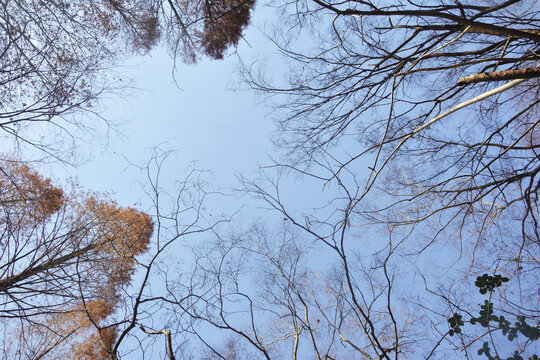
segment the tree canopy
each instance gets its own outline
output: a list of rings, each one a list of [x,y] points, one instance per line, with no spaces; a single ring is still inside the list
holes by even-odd
[[[7,356],[18,354],[31,358],[41,358],[47,354],[62,358],[60,349],[67,353],[74,351],[96,355],[104,351],[99,341],[104,341],[110,345],[114,342],[116,329],[105,322],[124,299],[123,291],[130,283],[136,264],[136,256],[147,251],[152,233],[153,226],[151,217],[132,208],[123,208],[103,195],[82,192],[75,187],[69,193],[51,184],[51,180],[43,177],[28,165],[14,160],[10,162],[3,162],[0,175],[0,234],[0,319],[8,336],[20,339],[10,344],[3,343],[3,352]]]
[[[194,65],[202,57],[222,60],[230,49],[239,45],[256,5],[270,5],[276,10],[267,35],[283,61],[276,68],[270,59],[243,59],[245,84],[270,101],[278,128],[273,140],[279,153],[253,177],[240,177],[242,193],[265,211],[256,222],[215,215],[205,206],[214,194],[203,170],[189,169],[167,192],[161,183],[171,153],[157,147],[148,163],[140,167],[144,177],[143,192],[149,205],[146,213],[119,205],[107,195],[82,191],[76,184],[61,188],[13,155],[4,155],[0,165],[0,322],[5,323],[2,347],[7,358],[52,358],[111,359],[147,357],[221,359],[259,358],[376,359],[426,359],[482,356],[490,359],[538,359],[540,312],[538,282],[540,159],[539,151],[540,11],[536,0],[462,1],[287,0],[268,3],[252,0],[171,0],[29,1],[1,1],[0,80],[0,128],[15,147],[26,144],[61,159],[54,138],[35,137],[37,125],[48,124],[59,130],[59,139],[73,139],[73,128],[86,132],[93,125],[74,115],[88,112],[115,83],[114,65],[134,54],[145,54],[158,45],[166,46],[172,57]],[[300,211],[287,196],[283,184],[288,176],[300,180],[294,191],[309,191],[311,182],[323,190],[310,195],[317,205]]]
[[[264,171],[262,184],[247,180],[248,189],[271,205],[310,238],[318,239],[337,254],[346,290],[331,307],[342,312],[341,300],[350,305],[350,319],[356,316],[364,339],[347,338],[341,330],[342,322],[330,322],[342,340],[368,358],[410,357],[427,358],[459,350],[473,354],[472,346],[482,334],[460,335],[461,345],[446,341],[447,316],[436,318],[450,309],[473,309],[475,302],[471,286],[482,273],[503,274],[515,280],[492,294],[507,313],[537,319],[538,226],[539,159],[538,154],[539,75],[538,58],[540,13],[534,1],[474,2],[430,1],[426,2],[324,1],[283,1],[282,13],[288,30],[275,33],[273,39],[292,70],[284,81],[268,80],[255,65],[244,70],[247,81],[276,105],[279,134],[275,142],[289,152],[287,158],[275,162],[274,168],[315,179],[328,187],[336,186],[339,194],[328,200],[324,211],[311,212],[304,218],[294,216],[279,195],[277,178]],[[527,354],[525,342],[517,353]],[[406,282],[410,287],[400,289],[399,282]],[[407,313],[401,317],[396,314],[397,309]],[[437,265],[432,262],[443,254]],[[398,300],[409,298],[400,305]]]

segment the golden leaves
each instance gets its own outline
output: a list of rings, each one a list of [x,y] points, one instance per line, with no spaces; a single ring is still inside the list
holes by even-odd
[[[72,349],[73,358],[77,359],[94,360],[105,360],[110,359],[110,352],[116,340],[118,333],[116,328],[105,328],[92,333],[86,340],[86,341],[75,344]]]

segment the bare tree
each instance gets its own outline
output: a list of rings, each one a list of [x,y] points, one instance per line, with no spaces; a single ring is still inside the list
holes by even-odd
[[[282,231],[266,227],[258,227],[245,236],[244,246],[254,260],[255,286],[259,292],[251,298],[259,312],[253,317],[260,320],[258,329],[269,348],[273,349],[272,357],[357,358],[371,358],[375,359],[404,358],[475,357],[479,350],[487,348],[496,349],[499,357],[514,354],[532,356],[536,350],[538,311],[535,293],[534,258],[520,263],[522,269],[512,272],[513,265],[506,262],[502,251],[495,248],[473,250],[473,244],[459,244],[459,239],[439,239],[427,247],[415,238],[431,232],[426,225],[410,228],[396,227],[386,222],[378,224],[351,209],[357,201],[356,195],[364,188],[343,172],[333,174],[340,186],[326,194],[322,192],[317,195],[325,205],[304,213],[297,211],[282,195],[283,187],[270,168],[256,181],[245,181],[246,190],[264,202],[282,218]],[[506,284],[490,285],[489,294],[476,290],[488,276],[481,273],[506,274]],[[450,318],[456,314],[463,314],[463,332],[455,333]],[[513,342],[505,338],[505,327],[517,320],[514,335],[524,329],[521,337],[513,336]],[[491,318],[485,307],[488,301],[497,316]],[[332,170],[321,166],[319,172]],[[530,324],[518,325],[519,320]]]
[[[10,140],[17,150],[24,147],[38,148],[48,155],[61,160],[69,160],[74,146],[73,141],[80,141],[81,137],[89,142],[92,132],[100,128],[99,119],[108,127],[113,123],[102,120],[96,113],[96,105],[103,95],[123,88],[119,74],[112,70],[130,52],[146,52],[155,44],[159,37],[156,11],[150,1],[114,1],[104,0],[90,3],[78,1],[59,1],[55,2],[33,1],[1,1],[0,6],[0,124],[3,138]]]
[[[366,195],[379,183],[382,192],[390,193],[394,207],[383,201],[380,209],[369,209],[370,217],[379,212],[385,219],[390,211],[415,215],[404,221],[404,216],[395,216],[393,221],[409,224],[436,216],[445,209],[458,220],[470,215],[487,224],[505,210],[520,215],[523,243],[539,243],[536,205],[538,188],[538,76],[538,11],[531,1],[508,1],[498,4],[456,3],[436,2],[421,4],[405,2],[380,6],[373,2],[298,1],[284,4],[285,12],[294,6],[289,15],[295,30],[304,36],[303,31],[316,31],[321,38],[316,49],[296,50],[294,41],[278,37],[274,41],[297,69],[289,86],[276,86],[245,74],[254,88],[269,94],[284,94],[283,107],[287,111],[280,120],[282,134],[277,141],[291,150],[295,161],[319,159],[331,162],[335,173],[348,169],[366,181],[354,207],[359,211]],[[339,151],[342,144],[347,150]]]
[[[406,354],[417,355],[426,349],[415,349],[421,340],[408,338],[410,323],[418,317],[414,314],[398,317],[396,311],[402,313],[398,295],[408,287],[395,284],[399,274],[395,269],[394,253],[399,244],[388,246],[383,242],[378,249],[371,247],[368,254],[362,244],[351,244],[352,235],[346,211],[339,210],[330,218],[318,221],[313,213],[308,222],[288,211],[279,196],[279,185],[270,181],[244,182],[250,193],[263,200],[279,213],[280,225],[270,226],[272,216],[266,216],[266,225],[260,224],[243,229],[238,221],[200,226],[212,218],[199,206],[187,206],[187,213],[175,205],[181,202],[185,207],[191,181],[179,183],[184,196],[171,198],[161,189],[159,179],[152,177],[150,190],[156,211],[157,247],[139,289],[123,325],[125,337],[119,337],[117,357],[129,356],[129,343],[136,344],[138,357],[151,351],[156,356],[156,341],[162,358],[210,358],[223,359],[246,358],[262,359],[311,357],[321,359],[344,358],[391,358]],[[164,211],[170,199],[173,211]],[[192,215],[199,223],[189,222]],[[437,347],[426,340],[426,344]]]
[[[227,223],[231,219],[222,215],[213,216],[207,208],[207,203],[219,193],[212,190],[207,180],[208,172],[192,167],[188,168],[183,179],[167,182],[170,177],[162,175],[172,168],[167,166],[175,159],[174,151],[165,150],[159,147],[154,149],[150,160],[141,166],[132,164],[145,177],[141,184],[144,195],[142,202],[147,208],[146,213],[151,214],[154,226],[154,236],[145,255],[138,258],[137,265],[137,272],[131,287],[123,292],[124,301],[109,322],[117,331],[117,336],[110,349],[110,359],[121,359],[134,353],[138,359],[151,354],[167,359],[188,358],[189,349],[185,337],[188,335],[179,329],[186,324],[182,321],[177,323],[172,320],[174,316],[185,317],[188,313],[188,309],[175,310],[174,315],[167,312],[168,307],[177,302],[188,303],[198,297],[198,285],[183,277],[191,272],[192,266],[197,268],[197,260],[193,258],[191,250],[198,247],[204,247],[208,237],[223,223]],[[182,292],[176,292],[181,287]],[[175,297],[169,296],[173,292]]]
[[[275,169],[285,169],[320,182],[324,189],[337,189],[337,195],[328,201],[325,209],[339,218],[308,212],[303,220],[295,219],[295,224],[309,233],[313,230],[331,250],[337,233],[373,234],[365,246],[369,249],[382,242],[389,258],[374,251],[371,260],[386,279],[392,279],[392,269],[404,268],[410,276],[401,277],[413,290],[405,303],[424,315],[406,335],[404,322],[390,306],[385,313],[389,328],[394,328],[395,345],[401,337],[413,343],[422,339],[430,340],[419,349],[436,349],[420,355],[427,357],[457,350],[473,355],[478,341],[487,335],[478,332],[457,342],[446,335],[447,319],[458,309],[474,313],[481,301],[472,285],[477,275],[503,273],[511,282],[492,294],[496,306],[512,316],[525,316],[537,323],[539,310],[535,271],[538,267],[538,193],[540,181],[538,177],[538,77],[539,12],[534,1],[479,2],[399,2],[384,4],[368,1],[283,1],[281,11],[290,27],[273,35],[273,40],[294,70],[287,77],[288,83],[270,82],[258,76],[255,66],[245,71],[249,83],[277,103],[280,129],[277,143],[289,151],[288,161],[276,162]],[[276,193],[252,184],[250,188],[284,214],[290,212]],[[346,274],[346,260],[358,256],[357,248],[350,236],[343,236],[343,249],[335,249],[342,257],[342,271]],[[395,281],[389,283],[383,296],[400,293]],[[352,284],[361,284],[361,273],[354,271]],[[322,226],[330,236],[331,242],[315,228]],[[370,283],[357,289],[364,292],[374,288]],[[370,309],[369,304],[358,303],[360,309]],[[375,334],[383,328],[373,323]]]

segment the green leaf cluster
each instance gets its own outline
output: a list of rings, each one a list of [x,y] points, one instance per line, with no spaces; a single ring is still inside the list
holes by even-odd
[[[503,277],[499,274],[492,276],[487,274],[483,274],[482,276],[477,277],[474,285],[478,287],[481,294],[486,294],[489,290],[489,292],[493,291],[497,287],[501,287],[503,282],[507,282],[510,280],[506,277]]]
[[[531,341],[537,341],[540,337],[540,329],[531,325],[527,324],[525,316],[518,316],[517,321],[513,324],[503,316],[498,316],[494,314],[493,305],[490,301],[485,300],[477,317],[472,317],[469,321],[472,325],[479,324],[483,327],[488,327],[495,330],[501,330],[503,335],[511,341],[517,338],[519,333]],[[485,274],[478,277],[475,283],[481,294],[491,293],[495,288],[502,286],[502,284],[510,280],[506,277],[499,275],[492,276]],[[462,332],[461,328],[464,324],[461,314],[456,313],[447,320],[450,326],[449,335],[453,336]],[[478,350],[478,355],[484,355],[490,360],[502,360],[497,356],[492,356],[489,342],[484,342],[483,347]],[[512,355],[504,360],[525,360],[517,349]],[[539,360],[539,356],[535,354],[527,358],[530,360]]]
[[[449,331],[449,335],[452,336],[455,334],[461,333],[461,326],[465,324],[462,320],[462,316],[455,312],[454,316],[448,319],[449,324],[451,329]]]

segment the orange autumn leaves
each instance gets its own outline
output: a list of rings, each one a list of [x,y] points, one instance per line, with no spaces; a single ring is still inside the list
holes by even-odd
[[[34,170],[30,166],[14,161],[3,162],[0,168],[0,205],[3,211],[0,221],[6,221],[6,217],[12,216],[24,223],[30,223],[43,220],[61,208],[63,204],[64,198],[63,191],[52,185],[50,179],[43,178]]]
[[[59,359],[59,358],[70,359],[103,360],[110,359],[110,351],[114,345],[118,333],[116,326],[106,326],[105,319],[114,312],[115,302],[104,300],[95,300],[81,305],[75,308],[60,314],[49,316],[45,325],[50,330],[56,334],[50,341],[49,351],[44,358]],[[44,334],[42,330],[39,336],[45,337],[51,334]]]
[[[64,191],[26,164],[15,161],[1,161],[0,169],[0,299],[4,305],[0,310],[0,315],[18,311],[26,327],[10,330],[15,337],[24,333],[29,338],[33,337],[41,341],[25,341],[35,348],[25,350],[35,357],[52,358],[101,359],[110,358],[109,352],[116,339],[117,329],[108,323],[118,307],[125,299],[125,290],[129,285],[137,265],[136,257],[148,250],[153,228],[152,217],[133,208],[123,208],[104,194],[82,192],[77,185],[72,185],[70,191]]]
[[[128,285],[136,264],[135,256],[144,253],[147,249],[153,230],[151,217],[132,208],[121,208],[115,201],[101,201],[93,195],[83,200],[76,212],[77,220],[85,224],[99,224],[99,226],[92,226],[86,239],[89,243],[83,244],[86,246],[95,244],[96,261],[92,262],[93,273],[92,277],[99,288],[99,293],[105,294],[110,298],[118,296],[121,288]]]
[[[123,290],[129,285],[137,263],[135,257],[147,251],[153,229],[151,217],[132,208],[122,208],[114,201],[99,201],[94,195],[85,200],[78,216],[82,218],[89,218],[100,225],[92,229],[92,239],[97,239],[95,251],[98,255],[95,261],[91,262],[92,279],[94,283],[94,298],[74,309],[79,318],[78,322],[79,328],[71,344],[70,351],[76,359],[108,359],[117,336],[117,328],[113,326],[107,326],[106,320],[114,311],[116,306],[122,302]]]

